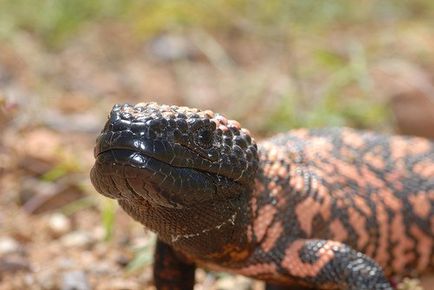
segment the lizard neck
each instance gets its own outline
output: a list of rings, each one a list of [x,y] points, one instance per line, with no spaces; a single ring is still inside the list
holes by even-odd
[[[241,260],[246,258],[249,254],[250,248],[247,239],[247,229],[251,216],[249,205],[251,192],[247,190],[238,197],[230,200],[199,204],[197,206],[183,209],[179,209],[153,206],[144,200],[134,202],[118,200],[121,207],[134,218],[146,227],[157,234],[159,239],[172,246],[180,252],[188,256],[210,262],[222,264],[229,264],[234,260]]]

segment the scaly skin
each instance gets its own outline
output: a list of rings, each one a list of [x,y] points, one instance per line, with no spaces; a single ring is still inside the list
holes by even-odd
[[[158,235],[155,259],[154,276],[157,289],[193,289],[195,267],[199,266],[241,274],[266,281],[268,289],[287,289],[294,286],[321,289],[393,289],[386,278],[395,275],[417,274],[432,270],[434,265],[434,142],[422,138],[384,135],[344,128],[338,129],[295,130],[264,141],[257,146],[251,135],[236,122],[209,111],[150,103],[146,104],[115,106],[98,140],[95,150],[96,162],[91,174],[92,183],[101,194],[117,199],[124,210]]]

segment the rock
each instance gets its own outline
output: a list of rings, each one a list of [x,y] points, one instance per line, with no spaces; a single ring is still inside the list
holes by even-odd
[[[417,279],[405,278],[402,282],[398,284],[397,289],[400,290],[423,290],[420,284],[420,280]]]
[[[410,92],[405,92],[393,96],[390,103],[395,119],[398,131],[403,134],[419,136],[427,138],[434,138],[434,96],[426,95],[419,91],[412,91]]]
[[[9,256],[0,258],[0,277],[1,279],[1,274],[9,273],[13,273],[21,271],[29,271],[32,269],[28,260],[22,257],[15,255],[11,255],[13,256]]]
[[[83,271],[70,271],[72,272],[67,272],[63,274],[62,279],[62,283],[61,290],[90,290],[91,288],[86,275]]]
[[[0,256],[4,256],[4,255],[17,253],[21,251],[22,249],[21,245],[16,241],[13,239],[9,237],[4,237],[0,238]]]
[[[215,288],[218,290],[223,290],[236,289],[236,284],[234,279],[230,277],[223,277],[225,278],[220,278],[215,284]]]
[[[93,230],[92,232],[92,236],[95,241],[103,241],[105,237],[105,231],[104,227],[100,226],[96,226]]]
[[[251,289],[251,284],[250,280],[244,277],[238,276],[232,277],[234,276],[226,276],[226,275],[218,280],[217,280],[215,289],[220,290],[227,290],[234,289],[243,290],[247,290]]]
[[[385,100],[389,105],[395,121],[395,125],[398,132],[407,135],[413,135],[430,138],[434,138],[434,84],[431,79],[431,74],[422,68],[405,60],[395,59],[393,60],[383,61],[373,66],[371,70],[376,92],[386,98]]]
[[[49,229],[53,236],[58,237],[63,235],[67,233],[71,230],[71,223],[69,219],[64,215],[60,213],[56,213],[56,214],[51,215],[48,221],[48,225]]]
[[[87,247],[91,245],[94,242],[90,235],[86,232],[80,231],[76,231],[68,234],[62,237],[60,241],[64,246],[69,247]]]
[[[132,258],[128,256],[124,255],[119,255],[116,259],[116,264],[123,268],[124,268],[131,262]]]

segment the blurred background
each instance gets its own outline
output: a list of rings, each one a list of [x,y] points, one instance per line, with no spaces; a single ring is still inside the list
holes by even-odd
[[[281,131],[299,127],[344,126],[416,135],[434,138],[434,2],[429,0],[302,1],[292,0],[149,1],[133,0],[41,0],[32,2],[23,0],[0,0],[0,289],[150,289],[153,236],[119,210],[115,203],[99,196],[90,184],[88,174],[93,162],[93,143],[114,103],[150,101],[211,109],[239,121],[260,139]],[[262,284],[240,277],[199,271],[197,289],[262,289]],[[414,285],[403,289],[421,289]]]

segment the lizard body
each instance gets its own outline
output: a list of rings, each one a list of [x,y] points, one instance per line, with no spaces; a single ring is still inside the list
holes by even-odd
[[[434,142],[421,138],[380,134],[343,128],[293,130],[256,144],[249,131],[240,127],[239,123],[209,111],[150,103],[146,104],[114,106],[106,125],[99,136],[95,150],[96,162],[91,174],[92,183],[100,193],[117,200],[124,210],[148,228],[157,233],[158,239],[155,258],[154,277],[157,289],[193,289],[195,266],[201,266],[236,273],[267,281],[268,289],[284,289],[280,285],[322,289],[393,289],[386,278],[395,275],[408,275],[433,270],[434,263]]]

